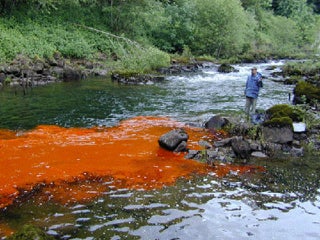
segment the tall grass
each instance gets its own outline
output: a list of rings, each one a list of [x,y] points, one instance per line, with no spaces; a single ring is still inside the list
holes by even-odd
[[[103,33],[108,29],[100,22],[101,32],[97,31],[93,31],[80,27],[80,24],[84,24],[88,17],[85,13],[87,11],[83,9],[77,19],[71,17],[66,9],[57,15],[52,15],[44,13],[34,13],[34,12],[18,15],[14,13],[12,17],[1,18],[0,25],[0,62],[10,62],[18,55],[23,55],[30,58],[41,58],[45,59],[52,58],[56,52],[65,58],[86,59],[96,61],[98,56],[102,54],[107,56],[105,64],[115,68],[133,69],[138,72],[147,72],[163,66],[168,66],[170,63],[169,55],[151,46],[146,46],[138,48],[133,44],[127,44],[129,42]],[[98,22],[96,15],[92,20],[85,23],[91,26]],[[114,56],[116,56],[117,61],[114,61]]]

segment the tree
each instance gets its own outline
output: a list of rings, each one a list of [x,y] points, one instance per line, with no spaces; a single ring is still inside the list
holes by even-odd
[[[191,49],[199,54],[207,54],[218,57],[228,57],[236,55],[242,52],[254,38],[254,30],[256,26],[255,20],[246,13],[241,5],[240,1],[234,0],[225,1],[223,0],[194,0],[194,5],[195,17],[194,21],[195,25],[195,31],[194,33],[195,39]]]
[[[272,0],[241,0],[242,5],[245,9],[249,9],[253,8],[255,9],[257,8],[270,9],[272,5]]]
[[[173,2],[169,4],[164,4],[163,9],[162,18],[158,19],[157,23],[149,26],[151,30],[150,37],[153,44],[163,50],[170,52],[183,52],[184,48],[192,43],[193,39],[193,31],[194,25],[192,21],[194,13],[192,6],[188,0],[181,0]]]
[[[316,13],[320,14],[320,0],[308,0],[307,2],[310,4]]]

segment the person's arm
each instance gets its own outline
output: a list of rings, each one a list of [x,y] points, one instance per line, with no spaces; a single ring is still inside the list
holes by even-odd
[[[261,88],[263,87],[262,74],[260,73],[258,73],[258,87]]]

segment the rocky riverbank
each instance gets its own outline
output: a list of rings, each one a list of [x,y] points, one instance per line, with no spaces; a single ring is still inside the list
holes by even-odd
[[[23,56],[19,56],[12,62],[4,64],[0,64],[0,86],[20,87],[23,89],[30,87],[40,86],[50,83],[65,81],[75,81],[86,78],[89,76],[106,76],[110,75],[112,80],[124,84],[146,84],[153,82],[163,81],[165,75],[195,72],[202,68],[212,67],[213,63],[206,61],[194,61],[187,63],[180,63],[176,61],[173,61],[170,67],[158,69],[154,74],[144,74],[133,72],[119,72],[105,65],[105,57],[101,56],[97,61],[70,59],[66,59],[57,54],[51,59],[30,59]]]
[[[109,73],[109,69],[103,65],[103,55],[101,58],[101,62],[94,62],[87,60],[68,59],[62,58],[58,53],[51,59],[30,59],[23,56],[18,56],[15,60],[10,63],[0,65],[0,82],[1,86],[21,87],[23,89],[29,87],[44,85],[50,83],[65,81],[74,81],[79,80],[91,75],[101,76],[105,76]]]
[[[320,153],[320,121],[307,128],[303,122],[297,123],[284,124],[280,122],[270,124],[270,115],[263,121],[257,124],[237,118],[227,118],[217,115],[204,124],[208,132],[224,131],[228,133],[226,137],[218,140],[206,141],[200,141],[199,144],[203,149],[201,150],[187,149],[187,133],[182,129],[175,129],[160,137],[159,142],[160,146],[169,150],[177,152],[186,152],[186,159],[192,159],[208,163],[210,165],[214,165],[217,163],[247,163],[253,158],[262,158],[266,159],[275,158],[279,159],[296,158],[301,158],[310,155],[314,155],[318,156]],[[319,117],[319,113],[313,113],[309,113]]]

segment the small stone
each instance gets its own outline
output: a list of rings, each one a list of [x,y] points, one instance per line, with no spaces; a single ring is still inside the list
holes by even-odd
[[[220,141],[216,141],[214,144],[215,147],[221,147],[230,146],[232,138],[226,138],[228,139],[224,139]]]
[[[196,157],[200,152],[201,151],[195,150],[189,150],[187,155],[184,157],[187,159],[195,159]]]
[[[199,143],[199,145],[205,148],[205,149],[209,149],[213,147],[212,146],[209,142],[202,140],[200,140]]]
[[[182,141],[176,148],[174,151],[175,152],[183,152],[187,151],[187,142],[186,141]]]
[[[268,156],[262,152],[258,151],[254,151],[256,152],[252,152],[251,155],[252,157],[259,158],[267,158]]]
[[[301,148],[292,147],[291,152],[290,150],[290,154],[294,157],[302,157],[304,154],[304,150],[301,146]]]

